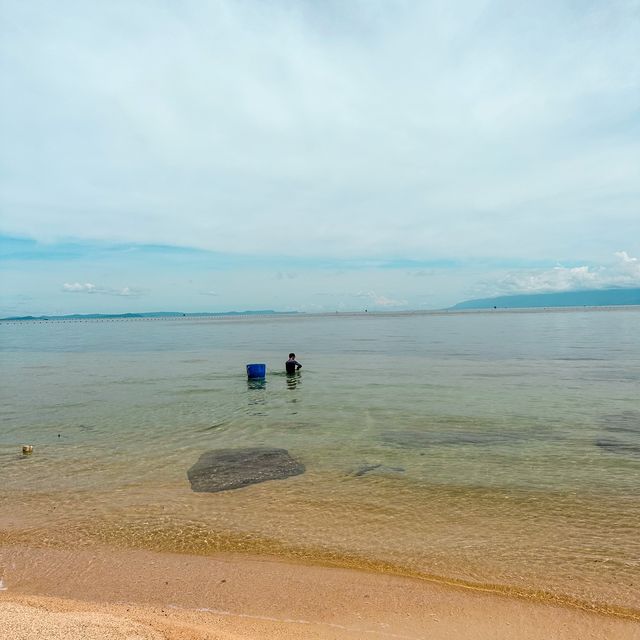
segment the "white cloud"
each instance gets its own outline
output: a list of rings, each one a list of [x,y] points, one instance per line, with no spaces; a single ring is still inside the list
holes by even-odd
[[[82,293],[96,293],[100,291],[94,284],[90,283],[82,283],[76,282],[74,283],[65,283],[63,286],[63,291],[69,292]]]
[[[108,287],[98,286],[92,283],[82,283],[76,282],[74,283],[64,283],[62,289],[64,292],[106,295],[128,297],[136,297],[142,295],[142,291],[128,286],[118,289]]]
[[[0,92],[12,99],[0,101],[0,233],[56,245],[93,246],[87,253],[73,249],[55,259],[23,260],[2,283],[9,296],[27,291],[52,307],[135,308],[137,295],[152,308],[300,308],[317,303],[313,291],[328,291],[326,309],[393,307],[446,306],[465,298],[477,280],[496,293],[636,284],[640,243],[640,135],[637,108],[640,85],[640,39],[637,0],[609,0],[603,3],[545,0],[513,6],[504,0],[462,0],[458,2],[234,0],[210,2],[65,2],[4,0],[0,30]],[[192,247],[249,257],[254,268],[205,264],[206,257],[171,251],[165,256],[125,249],[133,245]],[[557,268],[514,270],[513,265],[557,264]],[[116,258],[98,248],[107,245],[125,247]],[[377,269],[375,264],[407,264],[403,268]],[[621,246],[615,265],[603,264]],[[69,280],[76,273],[99,283]],[[213,281],[212,270],[224,269],[224,276]],[[431,270],[419,265],[448,265]]]
[[[591,289],[598,288],[599,271],[593,271],[587,266],[568,268],[558,266],[548,271],[518,272],[509,274],[497,285],[504,291],[516,292],[537,293],[557,291],[567,291],[581,289]]]
[[[2,94],[12,96],[0,104],[2,199],[5,203],[0,232],[42,239],[77,238],[182,245],[247,254],[334,257],[527,257],[570,260],[604,254],[630,237],[640,238],[637,103],[640,73],[640,41],[635,3],[614,0],[604,3],[566,3],[544,0],[512,9],[505,2],[465,0],[458,2],[245,2],[153,3],[143,1],[90,3],[8,2],[3,9],[2,55]],[[579,228],[583,246],[572,246]]]
[[[407,304],[407,300],[402,300],[390,298],[384,295],[380,295],[374,291],[368,291],[366,292],[358,292],[352,297],[359,298],[363,298],[369,301],[372,306],[376,307],[391,308],[395,307],[399,308],[404,306]]]
[[[625,283],[640,285],[640,260],[635,257],[630,257],[626,251],[621,251],[614,254],[619,260],[617,268],[618,279]]]
[[[375,296],[374,300],[375,306],[388,307],[402,307],[407,304],[407,300],[402,300],[392,299],[385,296]]]
[[[541,293],[599,289],[621,287],[640,287],[640,262],[637,258],[631,257],[624,250],[613,254],[619,260],[607,266],[589,266],[569,267],[557,266],[550,270],[520,271],[507,274],[497,285],[496,292],[507,293]]]
[[[136,297],[142,295],[142,291],[127,286],[119,290],[104,291],[105,292],[125,297]]]

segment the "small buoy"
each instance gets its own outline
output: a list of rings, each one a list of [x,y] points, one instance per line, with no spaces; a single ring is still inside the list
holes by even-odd
[[[22,453],[25,455],[31,454],[33,451],[33,446],[31,445],[23,445],[22,448]]]

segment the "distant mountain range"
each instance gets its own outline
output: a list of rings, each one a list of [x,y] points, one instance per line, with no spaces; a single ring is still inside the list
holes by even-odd
[[[531,294],[519,294],[463,301],[449,308],[453,310],[508,309],[542,308],[626,306],[640,305],[640,288],[618,288],[610,289]],[[0,321],[86,320],[93,319],[156,319],[240,316],[275,315],[294,315],[301,312],[295,311],[278,312],[273,310],[248,310],[214,313],[204,312],[198,313],[168,312],[127,313],[119,314],[83,314],[27,316],[21,316],[0,318]]]
[[[534,308],[557,307],[595,307],[640,305],[640,288],[592,290],[549,293],[512,295],[464,301],[450,308],[456,310],[502,308]]]
[[[287,312],[278,312],[271,310],[256,310],[252,311],[235,311],[216,313],[151,312],[143,313],[103,314],[79,314],[61,315],[25,316],[0,318],[3,321],[25,321],[34,320],[38,321],[47,320],[71,320],[94,319],[142,319],[192,317],[210,317],[233,316],[258,315],[287,315],[299,313],[295,311]]]

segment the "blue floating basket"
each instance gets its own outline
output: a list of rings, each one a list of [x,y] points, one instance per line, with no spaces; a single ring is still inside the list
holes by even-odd
[[[247,364],[246,366],[248,378],[252,379],[259,378],[265,378],[266,374],[266,364]]]

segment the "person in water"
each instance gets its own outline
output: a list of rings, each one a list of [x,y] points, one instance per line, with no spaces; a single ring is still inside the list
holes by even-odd
[[[285,364],[287,373],[290,374],[294,373],[302,367],[300,363],[296,361],[295,353],[289,353],[289,358]]]

